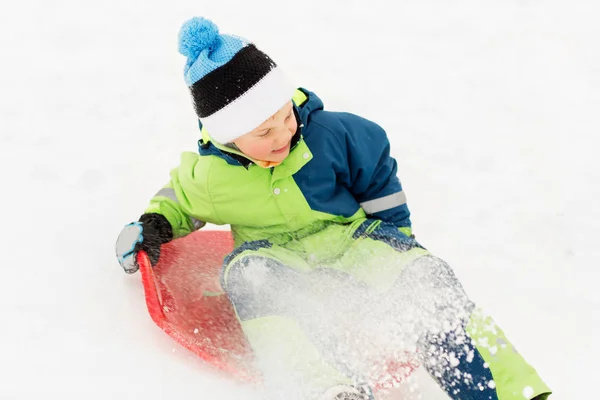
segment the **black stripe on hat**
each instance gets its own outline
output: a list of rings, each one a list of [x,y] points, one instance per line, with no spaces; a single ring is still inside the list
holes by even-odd
[[[275,62],[267,55],[251,44],[236,53],[229,62],[209,73],[190,87],[195,109],[199,118],[208,117],[234,101],[249,90],[276,66]]]

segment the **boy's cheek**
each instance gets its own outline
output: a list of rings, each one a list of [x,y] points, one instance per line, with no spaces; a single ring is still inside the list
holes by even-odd
[[[248,155],[254,158],[260,159],[271,153],[270,144],[271,143],[262,143],[252,146],[251,145],[248,149]]]

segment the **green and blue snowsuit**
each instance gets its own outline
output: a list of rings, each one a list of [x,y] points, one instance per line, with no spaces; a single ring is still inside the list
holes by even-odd
[[[225,261],[222,272],[222,284],[233,304],[243,329],[257,356],[281,362],[281,368],[289,370],[290,378],[324,387],[352,381],[356,372],[342,362],[325,357],[308,326],[303,322],[298,303],[309,303],[321,298],[324,293],[313,291],[313,284],[333,275],[350,282],[351,286],[386,298],[401,290],[403,280],[410,283],[412,289],[433,287],[450,291],[451,295],[435,299],[431,317],[440,320],[447,317],[466,333],[466,338],[457,339],[456,329],[444,332],[423,325],[418,349],[428,370],[453,399],[530,399],[550,391],[492,321],[474,308],[445,262],[434,257],[411,236],[410,215],[386,134],[382,128],[372,122],[352,114],[326,111],[316,94],[299,88],[293,99],[299,126],[290,154],[281,165],[269,169],[261,168],[236,150],[210,140],[209,134],[204,130],[198,153],[184,153],[179,167],[171,171],[171,181],[155,195],[146,212],[163,214],[172,226],[175,237],[184,236],[206,223],[230,224],[235,240],[235,250]],[[460,374],[451,368],[457,362],[462,366]],[[450,297],[455,305],[443,304]]]

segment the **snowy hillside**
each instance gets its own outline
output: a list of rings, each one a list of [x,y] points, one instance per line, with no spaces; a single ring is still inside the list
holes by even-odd
[[[599,3],[558,0],[506,0],[501,2],[466,0],[400,1],[391,10],[389,1],[308,1],[291,3],[272,0],[196,2],[22,0],[0,6],[0,170],[2,174],[2,270],[0,348],[0,399],[234,399],[250,397],[249,390],[221,379],[155,327],[146,312],[139,275],[125,276],[114,257],[114,242],[123,224],[138,218],[152,195],[165,183],[182,150],[196,150],[197,124],[182,74],[184,58],[177,53],[177,33],[182,21],[199,14],[213,19],[224,32],[247,37],[275,59],[298,84],[318,93],[328,109],[354,112],[377,122],[389,132],[418,240],[452,265],[472,298],[491,313],[519,349],[555,391],[557,400],[592,399],[599,356],[600,295],[597,289],[600,278],[600,168],[598,164],[600,92]]]

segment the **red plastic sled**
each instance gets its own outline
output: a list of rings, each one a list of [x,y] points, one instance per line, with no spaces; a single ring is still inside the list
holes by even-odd
[[[223,371],[228,375],[247,382],[260,382],[260,374],[252,368],[252,351],[243,333],[232,306],[220,284],[220,272],[224,257],[233,250],[233,240],[230,231],[202,230],[165,244],[162,248],[160,261],[153,269],[145,252],[139,252],[138,258],[148,310],[153,321],[176,341],[200,357],[209,364]],[[384,377],[375,377],[376,389],[390,387],[404,378],[416,368],[416,364],[410,364],[389,362]]]

